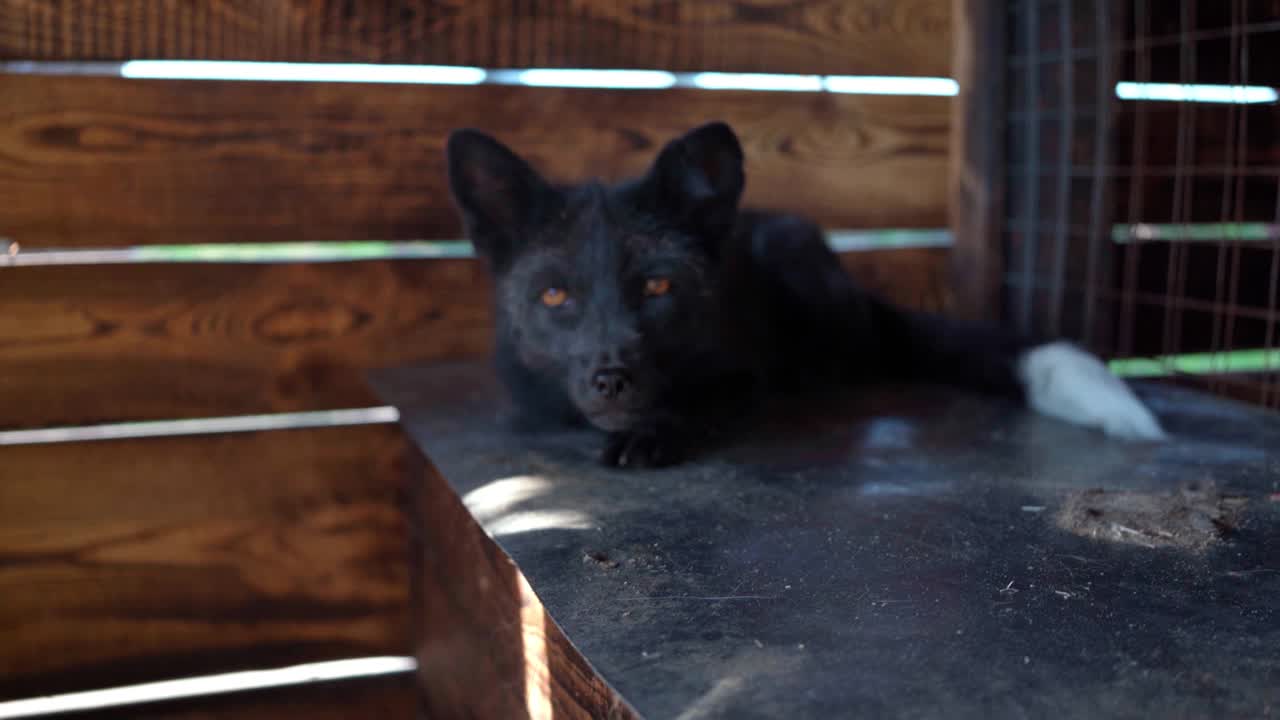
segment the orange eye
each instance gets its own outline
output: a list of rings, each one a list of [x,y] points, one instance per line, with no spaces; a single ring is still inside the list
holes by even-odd
[[[646,296],[660,296],[664,295],[670,290],[671,284],[670,280],[664,277],[656,277],[654,278],[649,278],[646,282],[644,290]]]
[[[567,301],[568,297],[567,293],[563,290],[555,287],[545,289],[541,295],[541,301],[545,306],[552,307],[558,307],[562,305]]]

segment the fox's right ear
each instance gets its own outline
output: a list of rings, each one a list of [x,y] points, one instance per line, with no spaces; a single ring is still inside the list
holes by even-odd
[[[530,165],[504,145],[485,133],[471,129],[459,129],[450,134],[447,144],[447,162],[452,197],[461,214],[468,234],[478,254],[486,258],[495,269],[504,267],[517,247],[531,231],[531,227],[555,200],[557,194]]]

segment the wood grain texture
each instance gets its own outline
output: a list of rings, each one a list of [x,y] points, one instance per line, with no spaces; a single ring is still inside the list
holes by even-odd
[[[1280,315],[1272,293],[1273,281],[1271,271],[1278,254],[1275,243],[1255,242],[1223,242],[1147,242],[1123,247],[1114,258],[1113,276],[1121,280],[1110,294],[1115,315],[1123,321],[1118,329],[1116,346],[1133,356],[1145,356],[1273,347],[1280,336]]]
[[[484,354],[490,346],[492,329],[488,275],[480,262],[473,260],[418,260],[288,265],[196,264],[0,268],[0,417],[0,428],[7,428],[368,406],[378,404],[363,382],[360,370]],[[936,310],[947,308],[946,249],[899,249],[843,253],[843,264],[866,286],[906,305]]]
[[[188,700],[126,707],[91,715],[94,720],[302,720],[410,720],[417,717],[417,695],[412,672],[389,676],[315,684],[253,692],[195,698]]]
[[[1217,84],[1244,84],[1276,87],[1280,82],[1280,49],[1275,41],[1278,35],[1275,23],[1280,16],[1280,4],[1273,0],[1249,0],[1240,3],[1206,2],[1173,11],[1139,13],[1129,10],[1131,18],[1127,29],[1130,41],[1120,54],[1122,79],[1143,82]],[[1194,38],[1194,62],[1184,67],[1182,37],[1189,31]],[[1148,42],[1140,47],[1135,41],[1142,35]]]
[[[376,3],[354,3],[335,0],[220,0],[195,3],[159,2],[153,0],[0,0],[0,57],[59,60],[194,59],[461,64],[488,67],[583,67],[901,75],[946,75],[949,68],[949,1],[945,0],[702,0],[693,3],[662,0],[553,0],[533,3],[520,0],[398,0]]]
[[[1004,258],[1002,238],[1004,203],[1004,75],[1006,59],[1004,53],[1006,10],[1000,4],[974,0],[953,0],[953,70],[961,89],[952,107],[949,185],[951,230],[954,240],[951,277],[955,288],[957,313],[971,320],[997,320],[1000,316]]]
[[[406,655],[410,649],[410,581],[405,513],[405,441],[396,426],[364,426],[223,435],[4,447],[0,481],[0,698],[13,698],[225,671],[279,667],[297,662],[374,655]]]
[[[464,125],[488,130],[531,159],[546,174],[556,180],[614,179],[644,170],[667,139],[714,118],[730,122],[742,136],[748,167],[746,202],[807,214],[831,228],[938,227],[945,225],[949,98],[689,90],[620,91],[493,86],[465,87],[137,80],[0,75],[0,199],[0,234],[20,241],[24,247],[136,245],[157,243],[456,238],[461,230],[447,188],[443,149],[448,132]]]
[[[1224,397],[1241,402],[1280,410],[1280,373],[1239,373],[1218,375],[1185,375],[1166,378],[1164,381]]]
[[[423,526],[419,567],[422,579],[418,610],[422,623],[417,646],[419,692],[426,717],[508,720],[633,720],[638,715],[594,670],[547,611],[511,558],[486,534],[434,466],[423,457],[419,466],[422,479],[417,485],[419,516],[432,520]]]
[[[1244,106],[1193,104],[1180,108],[1175,102],[1122,105],[1122,112],[1117,119],[1116,222],[1127,223],[1133,220],[1157,223],[1188,222],[1274,222],[1277,214],[1276,178],[1280,167],[1280,106],[1269,104]]]
[[[953,286],[950,281],[950,260],[953,250],[949,248],[901,248],[881,250],[848,252],[839,255],[843,266],[861,286],[903,306],[935,312],[953,312],[956,306]]]
[[[165,264],[0,268],[0,418],[0,428],[365,406],[378,404],[365,387],[358,369],[473,355],[487,351],[491,330],[486,276],[479,262],[468,260],[417,260],[293,265]]]

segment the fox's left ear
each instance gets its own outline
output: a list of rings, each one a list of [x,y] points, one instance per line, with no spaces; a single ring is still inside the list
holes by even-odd
[[[745,182],[742,149],[735,132],[724,122],[714,122],[699,127],[668,143],[660,153],[642,183],[656,210],[691,229],[712,237],[719,237],[732,227]]]

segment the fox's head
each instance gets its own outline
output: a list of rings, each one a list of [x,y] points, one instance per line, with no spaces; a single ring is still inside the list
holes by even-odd
[[[573,186],[553,186],[519,156],[493,138],[475,130],[456,130],[448,140],[448,165],[452,192],[474,247],[488,263],[494,277],[500,338],[528,369],[559,385],[587,420],[606,431],[625,431],[653,417],[672,390],[671,383],[714,341],[718,331],[717,262],[720,246],[732,229],[744,183],[742,148],[732,130],[721,122],[698,128],[666,144],[644,176],[613,186],[591,183]]]

